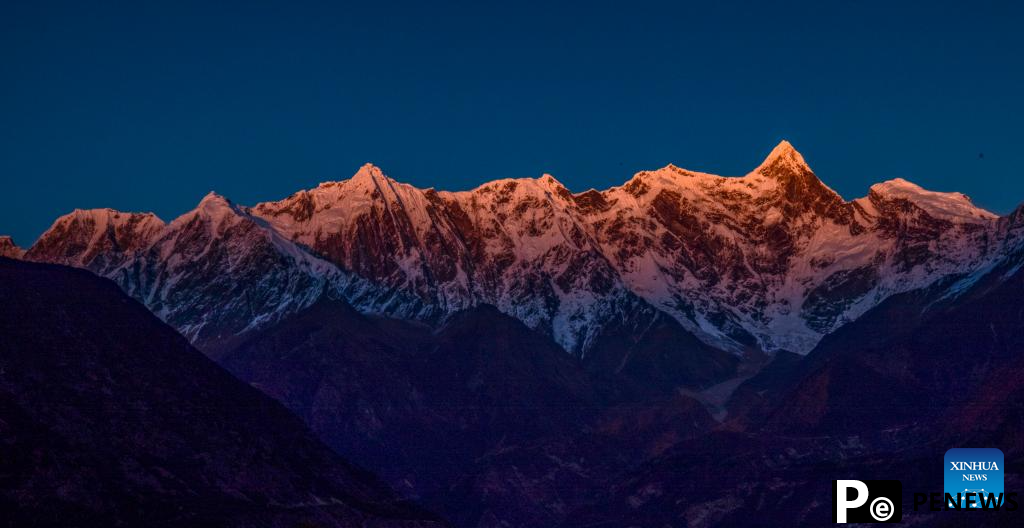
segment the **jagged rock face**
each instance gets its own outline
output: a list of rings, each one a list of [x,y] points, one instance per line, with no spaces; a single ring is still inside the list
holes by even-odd
[[[388,288],[377,297],[355,305],[360,309],[395,316],[428,319],[486,302],[549,334],[570,351],[582,353],[604,324],[627,316],[645,304],[629,291],[590,235],[571,193],[551,178],[494,181],[472,191],[456,193],[425,191],[389,179],[377,167],[364,166],[350,181],[327,183],[279,202],[259,204],[251,210],[287,237],[335,263]],[[393,299],[397,292],[413,293],[419,301],[411,305]]]
[[[211,193],[192,211],[165,225],[152,215],[126,214],[107,210],[75,212],[59,219],[25,255],[28,260],[54,262],[83,267],[115,280],[126,292],[143,302],[157,315],[211,355],[230,347],[240,335],[303,309],[322,296],[349,295],[357,298],[367,286],[296,246],[224,198]]]
[[[1005,233],[1017,230],[1020,209],[999,221],[998,230],[1006,242],[985,265],[969,273],[947,277],[922,288],[891,296],[853,322],[825,337],[807,357],[795,359],[792,354],[778,354],[771,365],[740,385],[729,404],[729,430],[763,430],[790,436],[801,434],[861,434],[868,431],[906,429],[919,424],[939,428],[961,425],[949,418],[963,414],[977,414],[992,422],[1004,412],[993,410],[991,414],[980,413],[975,398],[984,398],[987,406],[998,404],[988,399],[1000,392],[1000,404],[1007,405],[1006,394],[1020,388],[1019,351],[1024,344],[1017,330],[1024,324],[1024,316],[1017,306],[1024,290],[1024,248]],[[954,432],[964,435],[981,430],[976,421]],[[866,393],[871,395],[871,405],[862,405]]]
[[[281,202],[261,204],[253,208],[253,214],[263,218],[287,238],[303,245],[341,267],[373,281],[410,294],[429,303],[394,304],[390,298],[371,301],[365,308],[384,311],[404,317],[429,318],[444,311],[462,309],[469,293],[468,276],[457,271],[470,265],[459,261],[458,234],[438,212],[438,207],[421,190],[386,179],[377,168],[366,166],[348,181],[326,183],[310,191],[302,191]]]
[[[212,195],[206,198],[197,209],[173,221],[132,265],[121,269],[114,275],[128,292],[144,299],[154,312],[189,338],[214,348],[247,330],[307,306],[326,293],[336,275],[335,268],[295,248],[221,197]]]
[[[25,251],[16,244],[10,236],[0,236],[0,257],[4,257],[16,259],[21,259],[23,256]]]
[[[125,213],[109,209],[77,210],[58,219],[24,255],[29,260],[62,264],[86,268],[100,275],[105,275],[130,259],[138,252],[148,247],[164,227],[164,223],[152,213]]]
[[[929,192],[902,180],[876,185],[867,197],[848,203],[822,183],[788,142],[782,142],[755,171],[739,179],[685,171],[674,166],[639,174],[621,187],[573,194],[551,177],[495,181],[468,192],[423,191],[387,178],[375,167],[365,165],[351,181],[325,184],[279,202],[259,204],[253,211],[283,233],[339,265],[387,285],[391,291],[415,291],[425,313],[415,314],[386,298],[364,307],[402,316],[454,311],[483,301],[552,334],[568,350],[587,350],[602,326],[643,305],[666,312],[709,344],[737,351],[749,348],[806,352],[822,337],[887,297],[981,265],[995,247],[995,215],[974,207],[964,195]]]
[[[909,209],[893,211],[878,208],[893,201],[887,188],[879,188],[870,199],[846,202],[820,182],[790,145],[783,143],[752,173],[741,178],[724,178],[671,167],[638,175],[625,185],[605,192],[607,202],[619,205],[595,220],[605,250],[633,292],[671,314],[707,340],[728,348],[752,343],[766,350],[787,349],[805,353],[825,334],[844,324],[892,293],[914,287],[948,273],[972,268],[982,262],[989,249],[987,235],[994,224],[994,215],[970,206],[976,217],[937,218],[908,198]],[[932,237],[916,246],[912,241],[917,227],[932,229]],[[939,204],[963,197],[958,195],[937,197]],[[914,186],[919,194],[930,194]]]
[[[197,324],[225,335],[246,331],[242,309],[250,306],[255,324],[278,317],[273,305],[306,306],[325,290],[338,292],[360,311],[432,322],[477,304],[488,303],[549,335],[570,352],[585,355],[608,325],[641,325],[664,312],[707,344],[736,352],[752,350],[807,352],[823,337],[895,293],[922,287],[940,278],[984,266],[1014,231],[958,193],[931,193],[901,179],[875,185],[865,197],[847,202],[823,184],[789,143],[782,142],[757,169],[744,177],[722,177],[670,167],[638,174],[622,186],[573,194],[553,178],[498,180],[464,193],[423,190],[394,181],[369,164],[347,181],[325,183],[282,200],[232,210],[252,227],[217,231],[209,238],[181,236],[188,224],[179,220],[158,230],[118,229],[64,217],[29,252],[29,258],[84,266],[116,279],[195,340]],[[187,304],[193,289],[218,289],[214,270],[242,280],[231,294],[257,300]],[[230,323],[209,321],[211,306],[231,310]]]

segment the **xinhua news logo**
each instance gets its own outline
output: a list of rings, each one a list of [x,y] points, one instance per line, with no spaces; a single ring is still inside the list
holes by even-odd
[[[835,480],[833,486],[833,503],[834,523],[899,523],[902,519],[901,503],[902,491],[902,483],[897,480]]]
[[[1003,476],[1004,458],[1003,453],[997,448],[955,448],[947,451],[944,458],[944,489],[949,506],[963,508],[986,508],[1001,505],[1004,494],[1004,480]]]

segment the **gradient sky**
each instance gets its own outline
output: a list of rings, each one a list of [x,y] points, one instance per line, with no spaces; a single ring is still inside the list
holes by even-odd
[[[207,2],[4,2],[0,11],[0,230],[27,247],[56,217],[75,208],[107,207],[154,212],[167,221],[192,208],[209,189],[243,204],[279,198],[322,181],[348,178],[363,162],[374,162],[394,178],[420,186],[459,190],[496,178],[552,174],[574,191],[618,185],[637,171],[668,165],[736,176],[753,169],[780,139],[790,139],[824,181],[848,199],[865,195],[871,183],[900,176],[936,190],[960,190],[994,212],[1006,213],[1024,198],[1024,11],[1018,2],[695,2],[630,1],[563,4],[512,2],[217,3]]]

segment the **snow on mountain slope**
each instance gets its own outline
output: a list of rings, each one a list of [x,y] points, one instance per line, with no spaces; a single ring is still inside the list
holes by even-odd
[[[633,291],[669,313],[710,342],[733,350],[755,342],[761,349],[806,352],[824,335],[894,293],[918,287],[942,276],[978,267],[991,251],[994,215],[970,205],[965,196],[922,192],[912,198],[873,191],[867,198],[848,203],[819,181],[801,157],[787,142],[776,147],[761,166],[745,177],[723,177],[687,171],[671,166],[656,171],[640,173],[626,184],[600,194],[607,208],[592,219],[606,252]],[[935,198],[946,197],[957,214],[938,218],[927,212],[942,203]],[[914,201],[919,195],[928,198],[920,206]]]
[[[956,278],[957,280],[950,282],[945,286],[941,300],[956,299],[968,292],[980,282],[984,281],[989,284],[989,288],[993,288],[1016,276],[1024,265],[1024,204],[1020,206],[1005,217],[998,218],[993,238],[998,241],[997,247],[986,260],[983,264]]]
[[[423,191],[387,178],[376,166],[364,165],[349,181],[324,183],[312,190],[299,192],[280,202],[259,204],[252,209],[253,214],[264,219],[285,237],[312,249],[315,253],[363,277],[414,296],[419,302],[396,302],[391,296],[366,300],[358,306],[365,310],[386,312],[398,317],[427,319],[471,305],[465,302],[469,291],[468,277],[463,268],[470,263],[459,261],[458,234],[437,211],[437,204]]]
[[[667,312],[708,343],[736,351],[752,348],[806,352],[823,336],[889,296],[980,265],[992,250],[995,215],[973,206],[963,194],[930,192],[898,179],[874,186],[867,197],[848,203],[820,181],[789,142],[781,142],[757,169],[744,177],[723,177],[671,167],[639,173],[623,186],[574,194],[551,177],[498,180],[464,192],[423,191],[387,178],[378,168],[366,165],[351,180],[325,184],[282,201],[257,205],[253,211],[280,231],[341,266],[398,290],[415,291],[420,301],[413,309],[379,301],[372,308],[400,316],[446,313],[480,302],[491,303],[531,325],[549,332],[570,351],[583,348],[601,322],[639,303]]]
[[[873,185],[870,190],[871,194],[882,196],[892,200],[899,199],[906,200],[922,209],[934,218],[975,223],[979,220],[995,220],[998,216],[975,206],[966,195],[956,192],[949,193],[928,191],[913,183],[901,178],[895,179]],[[869,198],[862,198],[856,201],[866,206]]]
[[[583,353],[603,327],[615,321],[652,320],[656,312],[627,288],[617,272],[601,251],[572,194],[549,174],[538,178],[508,179],[489,183],[471,191],[439,193],[447,211],[461,230],[464,246],[468,248],[473,292],[478,300],[491,304],[523,321],[529,326],[547,331],[567,350]]]
[[[572,193],[551,176],[492,181],[470,191],[451,192],[421,189],[393,180],[368,163],[347,181],[327,182],[278,201],[242,208],[210,195],[198,208],[165,226],[151,215],[78,211],[60,219],[28,252],[28,258],[79,265],[111,277],[196,341],[220,342],[307,305],[325,292],[341,295],[361,311],[432,322],[477,304],[487,303],[552,336],[571,353],[584,354],[607,325],[641,328],[663,311],[708,344],[739,353],[747,349],[807,352],[824,336],[893,294],[982,267],[994,257],[1008,232],[999,228],[1000,218],[973,205],[963,194],[929,192],[901,179],[874,185],[866,197],[848,202],[822,183],[789,142],[781,142],[755,171],[741,177],[724,177],[672,167],[639,173],[618,188]]]
[[[126,213],[108,209],[97,209],[85,210],[78,209],[57,219],[53,224],[25,254],[27,260],[42,261],[86,268],[100,275],[105,275],[132,258],[137,252],[149,246],[164,227],[164,222],[151,213]]]
[[[309,255],[262,226],[224,198],[211,193],[205,197],[195,210],[174,220],[133,265],[118,270],[115,277],[129,293],[143,299],[156,314],[194,341],[216,343],[309,305],[324,292],[329,277],[336,272],[336,268]]]
[[[357,298],[371,287],[285,239],[259,219],[220,196],[210,193],[191,211],[164,225],[155,216],[123,213],[108,210],[78,211],[58,220],[27,253],[26,259],[67,264],[86,268],[116,281],[126,292],[143,302],[157,315],[206,351],[215,353],[246,333],[307,307],[323,295],[345,295]]]
[[[490,304],[551,335],[570,352],[581,352],[608,320],[628,317],[639,309],[655,313],[627,289],[590,238],[577,213],[571,193],[551,177],[494,181],[471,191],[454,193],[420,189],[388,179],[378,168],[367,164],[349,181],[325,183],[279,202],[259,204],[252,210],[286,236],[341,266],[386,287],[379,297],[355,304],[361,310],[429,320],[482,303]],[[413,293],[417,298],[413,304],[394,298],[397,293]]]

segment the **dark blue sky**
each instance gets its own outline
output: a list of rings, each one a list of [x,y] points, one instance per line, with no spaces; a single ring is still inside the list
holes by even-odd
[[[80,206],[154,211],[167,221],[192,207],[211,189],[244,204],[276,199],[326,180],[347,178],[364,162],[373,161],[398,180],[446,189],[464,189],[494,178],[552,174],[575,191],[625,182],[633,172],[672,164],[732,176],[749,172],[782,137],[791,140],[825,182],[848,198],[863,196],[872,182],[902,176],[934,190],[960,190],[994,211],[1005,213],[1024,198],[1024,10],[1013,2],[749,2],[650,3],[635,1],[606,3],[446,2],[273,3],[151,2],[6,2],[0,9],[0,229],[27,247],[57,216]]]

